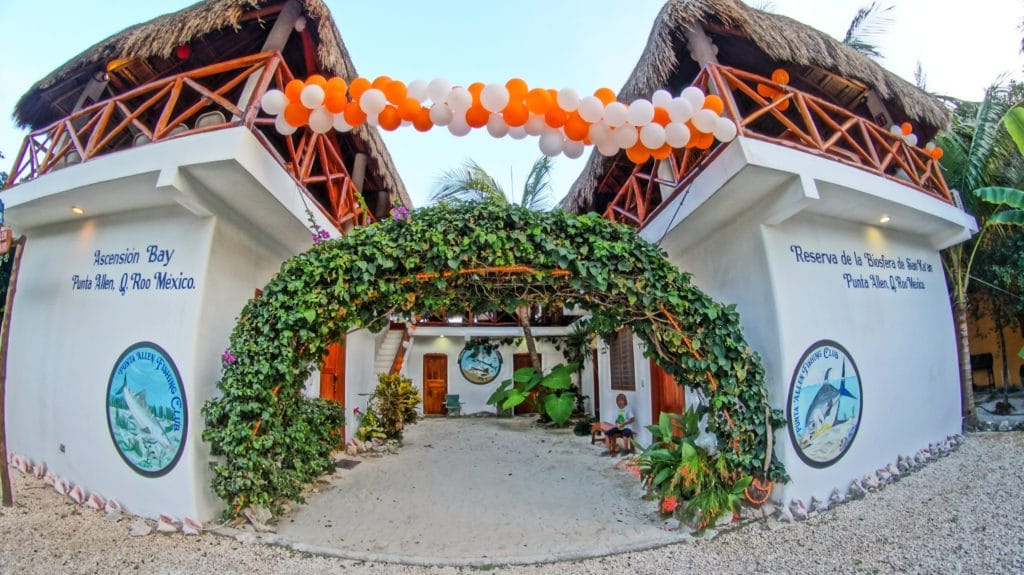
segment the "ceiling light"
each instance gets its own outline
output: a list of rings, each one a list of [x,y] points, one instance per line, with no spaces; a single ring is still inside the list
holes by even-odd
[[[81,215],[85,213],[84,209],[78,206],[72,206],[71,209],[72,212],[78,215]]]
[[[889,215],[883,214],[880,218],[879,222],[882,224],[888,223],[891,219]]]

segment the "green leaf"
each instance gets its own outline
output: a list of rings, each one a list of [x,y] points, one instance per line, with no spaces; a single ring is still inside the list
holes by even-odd
[[[668,467],[661,470],[654,478],[652,482],[653,486],[659,486],[675,472],[674,468]]]
[[[527,383],[532,378],[536,372],[535,368],[531,367],[524,367],[516,370],[513,375],[513,380],[517,383]]]
[[[518,405],[522,404],[528,397],[528,394],[525,394],[516,389],[510,389],[507,397],[501,407],[506,410],[511,409]]]
[[[556,367],[551,373],[544,377],[541,383],[546,388],[557,391],[566,390],[570,388],[572,384],[570,372],[563,370]]]
[[[731,490],[733,494],[738,495],[742,494],[745,489],[752,483],[753,477],[749,476],[745,476],[740,479],[736,481],[733,485]]]
[[[1018,106],[1010,109],[1003,118],[1004,125],[1017,146],[1019,152],[1024,156],[1024,108]]]
[[[575,396],[571,393],[551,393],[546,396],[544,402],[545,410],[548,415],[555,423],[560,425],[566,422],[570,417],[575,406]]]
[[[312,309],[303,309],[299,311],[307,321],[312,322],[316,319],[316,311]]]

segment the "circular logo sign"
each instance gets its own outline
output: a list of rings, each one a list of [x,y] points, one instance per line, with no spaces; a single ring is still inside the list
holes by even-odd
[[[168,354],[159,346],[150,342],[141,342],[133,345],[123,352],[114,365],[107,387],[106,404],[108,425],[112,440],[122,459],[136,472],[147,477],[159,477],[169,472],[176,464],[182,453],[187,430],[188,416],[185,395],[179,372]]]
[[[487,344],[468,344],[461,352],[458,359],[460,371],[467,380],[475,384],[488,384],[496,378],[502,366],[503,360],[496,346]]]
[[[798,455],[806,464],[818,468],[830,466],[841,458],[850,447],[858,431],[863,404],[860,376],[856,366],[846,349],[834,341],[823,340],[813,344],[803,355],[792,377],[787,408],[790,437]]]

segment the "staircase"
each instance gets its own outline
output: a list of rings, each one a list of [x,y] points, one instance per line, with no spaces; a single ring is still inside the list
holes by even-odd
[[[383,341],[377,351],[374,366],[374,374],[387,373],[391,373],[396,361],[396,356],[400,351],[406,332],[404,329],[389,329]]]

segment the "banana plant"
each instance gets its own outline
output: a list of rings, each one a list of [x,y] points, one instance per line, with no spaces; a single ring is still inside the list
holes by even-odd
[[[1024,224],[1024,190],[1007,187],[994,186],[980,188],[974,191],[978,198],[986,202],[1007,207],[997,212],[988,218],[988,224],[1001,224],[1020,225]],[[1013,107],[1003,118],[1004,125],[1017,146],[1019,152],[1024,156],[1024,107]]]

